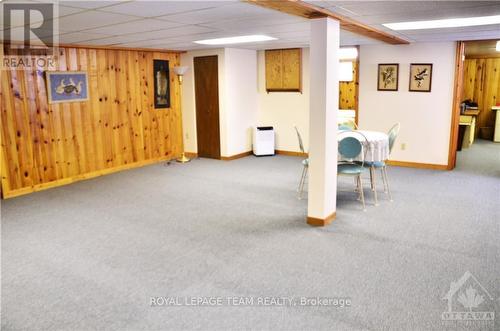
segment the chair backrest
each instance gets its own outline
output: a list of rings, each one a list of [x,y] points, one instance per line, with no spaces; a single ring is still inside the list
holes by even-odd
[[[399,133],[400,127],[400,123],[396,123],[389,131],[388,133],[389,143],[389,149],[391,152],[394,145],[394,143]]]
[[[294,126],[297,136],[299,143],[299,147],[302,153],[306,153],[305,152],[302,139],[299,131],[297,127],[295,126]]]
[[[338,127],[339,130],[354,130],[358,129],[357,125],[356,125],[355,121],[349,120],[339,124]]]
[[[347,134],[349,135],[339,140],[338,147],[338,151],[341,157],[349,162],[351,162],[356,158],[362,153],[362,166],[364,164],[368,150],[371,147],[365,135],[358,131],[344,131],[338,134],[343,135]],[[366,142],[364,145],[368,148],[363,148],[362,142]]]

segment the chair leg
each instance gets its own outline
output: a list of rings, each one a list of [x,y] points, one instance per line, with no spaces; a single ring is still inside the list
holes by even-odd
[[[307,178],[308,167],[304,166],[303,169],[301,180],[299,184],[299,191],[298,198],[299,200],[302,199],[303,189],[305,184],[306,176]]]
[[[359,175],[358,178],[359,183],[360,191],[361,200],[363,205],[363,210],[365,211],[366,209],[364,197],[364,194],[362,180],[361,175]]]
[[[390,201],[392,202],[393,200],[389,185],[387,174],[387,170],[386,172],[387,167],[384,166],[383,169],[383,171],[385,179],[387,190],[387,192],[389,196]]]
[[[370,167],[370,174],[371,184],[372,190],[374,193],[375,206],[378,206],[378,199],[376,186],[375,173],[375,167],[371,166],[373,167]]]
[[[384,168],[382,168],[384,167],[380,168],[381,176],[383,182],[384,192],[385,193],[387,194],[387,184],[386,179],[384,173]]]

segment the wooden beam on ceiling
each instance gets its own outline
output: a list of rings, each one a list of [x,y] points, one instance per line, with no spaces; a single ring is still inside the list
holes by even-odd
[[[326,17],[330,17],[340,22],[341,29],[355,33],[363,36],[382,41],[386,43],[397,45],[400,44],[409,44],[409,41],[359,22],[355,20],[333,12],[327,9],[323,8],[298,0],[242,0],[245,2],[260,6],[266,8],[301,17],[312,19]]]

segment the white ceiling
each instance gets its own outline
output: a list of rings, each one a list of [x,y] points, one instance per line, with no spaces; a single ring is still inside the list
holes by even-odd
[[[251,34],[267,34],[279,40],[233,46],[243,48],[260,49],[309,46],[309,20],[246,3],[235,1],[152,1],[128,0],[126,1],[59,1],[59,15],[55,19],[59,25],[59,43],[73,44],[180,50],[189,50],[213,47],[194,44],[195,40]],[[381,25],[383,23],[475,16],[500,15],[500,1],[307,1],[309,2],[402,37],[410,41],[441,41],[487,39],[500,39],[500,25],[430,30],[418,30],[394,32]],[[341,45],[356,45],[378,43],[378,41],[348,32],[341,31]],[[6,0],[2,3],[14,2],[14,0]],[[43,2],[40,0],[27,0],[33,2]]]

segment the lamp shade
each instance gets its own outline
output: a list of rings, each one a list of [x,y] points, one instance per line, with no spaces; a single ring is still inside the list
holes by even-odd
[[[173,68],[173,69],[175,73],[176,74],[180,76],[184,75],[187,71],[190,68],[187,66],[177,66]]]

